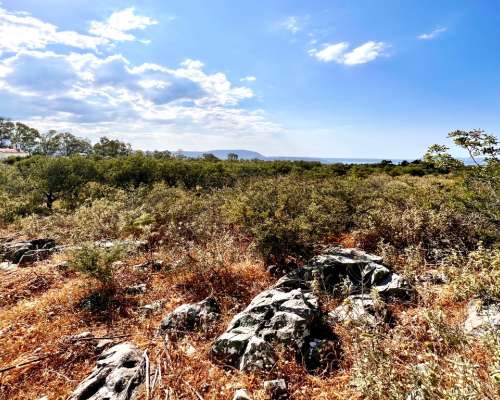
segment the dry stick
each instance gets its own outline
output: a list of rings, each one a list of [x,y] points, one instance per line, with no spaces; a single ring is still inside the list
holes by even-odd
[[[146,399],[149,400],[150,398],[150,367],[149,358],[147,354],[147,350],[146,349],[144,353],[145,367],[145,375],[146,395]]]
[[[123,338],[131,336],[130,334],[126,334],[122,335],[113,336],[95,337],[88,337],[76,338],[72,338],[72,340],[77,341],[88,341],[93,340],[110,339]]]
[[[22,367],[42,360],[47,358],[51,356],[52,355],[44,355],[44,356],[31,360],[27,361],[14,365],[13,365],[0,369],[0,373],[6,372],[10,370]]]

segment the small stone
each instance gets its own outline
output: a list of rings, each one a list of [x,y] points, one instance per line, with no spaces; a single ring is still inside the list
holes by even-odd
[[[270,380],[263,382],[263,386],[266,392],[271,400],[283,400],[288,399],[288,395],[286,383],[284,379],[277,379],[275,380]]]
[[[110,346],[113,342],[113,340],[109,339],[100,339],[97,343],[95,348],[96,352],[100,353]]]
[[[237,389],[235,393],[233,399],[234,400],[251,400],[251,398],[247,390],[245,389]]]
[[[158,300],[143,306],[139,308],[139,310],[144,317],[147,317],[152,315],[159,311],[162,307],[164,302],[160,300]]]
[[[140,284],[139,284],[127,287],[125,290],[125,292],[129,295],[138,295],[146,293],[147,289],[147,285],[144,283]]]

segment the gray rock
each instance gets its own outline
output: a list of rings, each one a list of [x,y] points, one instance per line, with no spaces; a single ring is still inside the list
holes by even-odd
[[[235,393],[233,399],[234,400],[251,400],[251,398],[247,390],[245,389],[238,389]]]
[[[284,379],[278,379],[274,380],[270,380],[263,382],[263,386],[267,394],[271,400],[283,400],[288,399],[287,385]]]
[[[90,375],[83,381],[78,386],[67,400],[130,400],[136,393],[138,388],[142,383],[144,379],[144,369],[142,352],[136,346],[131,343],[123,343],[112,347],[101,354],[98,359],[96,366]]]
[[[468,315],[464,325],[464,330],[468,333],[479,335],[486,333],[488,331],[500,331],[500,303],[492,300],[486,301],[479,299],[472,299],[468,305]]]
[[[162,270],[164,266],[164,262],[161,260],[153,260],[151,261],[147,261],[143,263],[135,265],[132,267],[133,269],[141,272],[145,272],[150,270],[155,271],[157,272]]]
[[[257,295],[245,309],[234,317],[225,333],[216,340],[212,347],[212,355],[218,360],[244,370],[269,369],[275,364],[276,357],[273,350],[273,344],[280,343],[289,346],[299,352],[306,340],[311,334],[313,327],[319,323],[320,312],[317,299],[312,293],[300,289],[277,289],[271,288]]]
[[[132,295],[136,295],[145,294],[147,290],[147,285],[144,283],[140,284],[139,284],[127,287],[125,290],[126,294]]]
[[[24,241],[11,241],[2,244],[0,250],[0,259],[18,264],[23,264],[41,260],[48,258],[56,249],[55,240],[46,238],[41,238]]]
[[[361,294],[359,295],[352,295],[345,299],[343,303],[332,311],[329,314],[330,319],[337,323],[348,324],[357,324],[371,326],[375,326],[379,320],[385,320],[386,314],[386,309],[384,308],[381,313],[381,318],[377,320],[377,312],[373,298],[370,294]]]
[[[375,256],[356,249],[346,249],[334,247],[313,258],[305,267],[295,269],[278,280],[275,285],[256,296],[245,309],[234,317],[225,332],[212,345],[212,354],[215,359],[241,369],[247,369],[250,365],[264,369],[268,368],[276,358],[272,351],[275,344],[282,344],[290,349],[294,349],[307,366],[315,369],[334,364],[331,355],[338,355],[336,337],[323,323],[324,316],[319,307],[317,298],[311,290],[323,290],[330,293],[335,293],[340,285],[347,281],[352,294],[359,295],[351,298],[353,305],[352,310],[345,307],[336,310],[334,317],[341,321],[351,317],[358,319],[362,316],[371,323],[375,322],[375,307],[372,299],[361,294],[373,289],[384,298],[409,296],[410,288],[405,280],[383,265],[381,257]]]
[[[278,288],[293,287],[310,288],[312,283],[316,280],[324,291],[333,293],[342,285],[347,283],[351,294],[365,293],[373,289],[379,292],[381,296],[388,298],[394,297],[407,298],[411,293],[411,289],[408,283],[400,276],[390,271],[387,267],[383,265],[381,257],[369,254],[358,249],[345,249],[337,247],[333,247],[312,259],[308,264],[301,268],[293,271],[278,280],[274,287]]]
[[[180,333],[197,329],[207,330],[218,318],[220,313],[219,306],[216,300],[211,297],[197,303],[191,304],[184,304],[178,307],[166,316],[161,323],[159,329],[160,333],[168,333],[166,332]]]

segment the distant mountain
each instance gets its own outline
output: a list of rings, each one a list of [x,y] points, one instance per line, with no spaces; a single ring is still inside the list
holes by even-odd
[[[231,150],[217,149],[219,150],[199,151],[179,151],[175,154],[180,154],[187,157],[192,158],[199,158],[203,156],[203,154],[212,154],[220,159],[227,159],[229,153],[233,153],[237,154],[239,159],[246,160],[258,159],[261,160],[267,160],[268,158],[257,152],[246,150]]]

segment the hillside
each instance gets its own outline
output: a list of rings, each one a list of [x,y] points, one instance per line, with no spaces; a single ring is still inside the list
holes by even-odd
[[[380,165],[343,167],[283,161],[246,162],[175,159],[135,154],[119,156],[36,156],[0,164],[1,231],[0,236],[0,399],[6,399],[230,399],[435,399],[450,398],[495,399],[498,393],[500,306],[499,298],[500,256],[498,245],[498,162],[494,159],[473,169],[442,155],[426,155],[427,162],[411,166]]]

